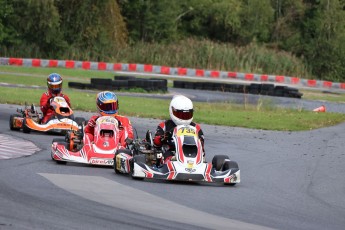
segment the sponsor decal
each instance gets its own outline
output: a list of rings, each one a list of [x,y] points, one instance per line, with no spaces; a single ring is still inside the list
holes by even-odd
[[[194,164],[194,161],[190,160],[188,160],[187,163],[187,168],[192,168]]]
[[[192,173],[196,171],[196,169],[189,168],[185,168],[185,171],[189,172],[187,173]]]
[[[113,159],[96,159],[94,158],[90,160],[91,165],[92,164],[99,165],[113,165],[114,161]]]
[[[117,120],[113,117],[109,116],[105,116],[98,118],[96,122],[98,124],[106,123],[110,123],[117,124]]]
[[[59,126],[64,127],[70,127],[71,125],[72,124],[60,123]]]
[[[61,97],[55,97],[54,100],[55,101],[58,103],[61,103],[66,102],[64,101],[66,100]]]
[[[188,160],[187,163],[187,168],[185,168],[185,172],[186,171],[190,173],[197,171],[195,170],[197,169],[193,169],[194,161],[192,160]]]

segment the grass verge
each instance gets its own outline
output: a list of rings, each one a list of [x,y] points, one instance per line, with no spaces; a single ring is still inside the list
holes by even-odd
[[[202,103],[194,102],[195,112],[194,121],[200,123],[259,129],[271,130],[294,131],[309,130],[338,124],[345,121],[345,114],[331,113],[317,113],[309,111],[276,108],[272,106],[259,105],[255,106],[249,105],[236,105],[229,103]],[[121,96],[119,98],[120,114],[130,116],[164,119],[168,119],[168,110],[169,100],[155,99]],[[43,92],[42,89],[0,87],[1,93],[0,103],[16,104],[23,105],[26,103],[38,105],[40,97]],[[95,103],[96,92],[92,93],[70,89],[63,90],[71,99],[73,109],[83,111],[96,112]]]

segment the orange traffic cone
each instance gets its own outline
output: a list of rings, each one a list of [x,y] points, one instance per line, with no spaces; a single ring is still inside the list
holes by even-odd
[[[326,112],[326,107],[323,105],[319,107],[314,109],[313,111],[316,112]]]

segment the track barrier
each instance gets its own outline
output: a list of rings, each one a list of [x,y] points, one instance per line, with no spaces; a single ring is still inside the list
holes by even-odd
[[[327,90],[339,90],[345,93],[345,83],[332,82],[328,81],[305,79],[294,77],[278,75],[271,75],[247,73],[223,71],[197,69],[178,67],[159,66],[155,65],[147,64],[121,63],[114,63],[96,62],[84,61],[62,60],[30,59],[6,57],[0,57],[0,65],[11,65],[31,67],[50,67],[73,68],[78,68],[88,70],[113,71],[135,72],[170,75],[183,79],[185,77],[191,77],[197,79],[207,79],[215,82],[219,81],[232,83],[236,80],[246,81],[249,83],[253,82],[264,83],[274,83],[288,85],[295,87],[303,87]]]

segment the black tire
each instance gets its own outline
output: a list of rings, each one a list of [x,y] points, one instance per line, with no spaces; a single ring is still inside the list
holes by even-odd
[[[77,82],[68,82],[68,86],[69,88],[84,89],[85,87],[83,83]]]
[[[145,155],[141,154],[142,155],[137,155],[132,158],[131,165],[131,175],[132,179],[137,180],[143,180],[144,178],[139,177],[135,177],[133,176],[133,172],[134,162],[141,163],[146,163],[146,159]]]
[[[220,171],[221,170],[223,165],[225,161],[225,159],[229,159],[229,156],[225,155],[215,155],[212,160],[212,164],[213,168],[215,168],[216,171]]]
[[[134,76],[124,76],[120,75],[120,76],[115,75],[114,78],[114,80],[128,80],[126,81],[130,80],[135,79],[137,78]]]
[[[185,81],[173,81],[173,88],[185,88]]]
[[[238,169],[239,167],[236,161],[225,161],[222,168],[222,171],[225,171],[231,169]]]
[[[113,80],[112,83],[112,89],[117,90],[124,89],[128,89],[128,80]]]
[[[15,114],[11,114],[13,115],[10,115],[9,124],[10,130],[12,130],[16,131],[20,130],[20,128],[14,127],[14,118],[19,116]]]
[[[222,171],[225,171],[231,169],[239,169],[239,167],[236,161],[225,161],[222,168]],[[225,183],[225,185],[230,186],[234,186],[237,184],[235,183]]]
[[[86,119],[82,117],[75,117],[74,121],[80,126],[85,125],[86,121]]]
[[[23,119],[22,129],[23,133],[30,133],[31,131],[31,130],[28,126],[27,128],[26,122],[26,118]]]
[[[67,149],[67,147],[68,143],[66,142],[64,138],[54,138],[52,141],[52,143],[56,142],[60,144],[64,144]],[[54,161],[58,164],[64,165],[67,164],[67,163],[68,162],[64,161],[55,160],[51,154],[51,157],[53,161]]]

